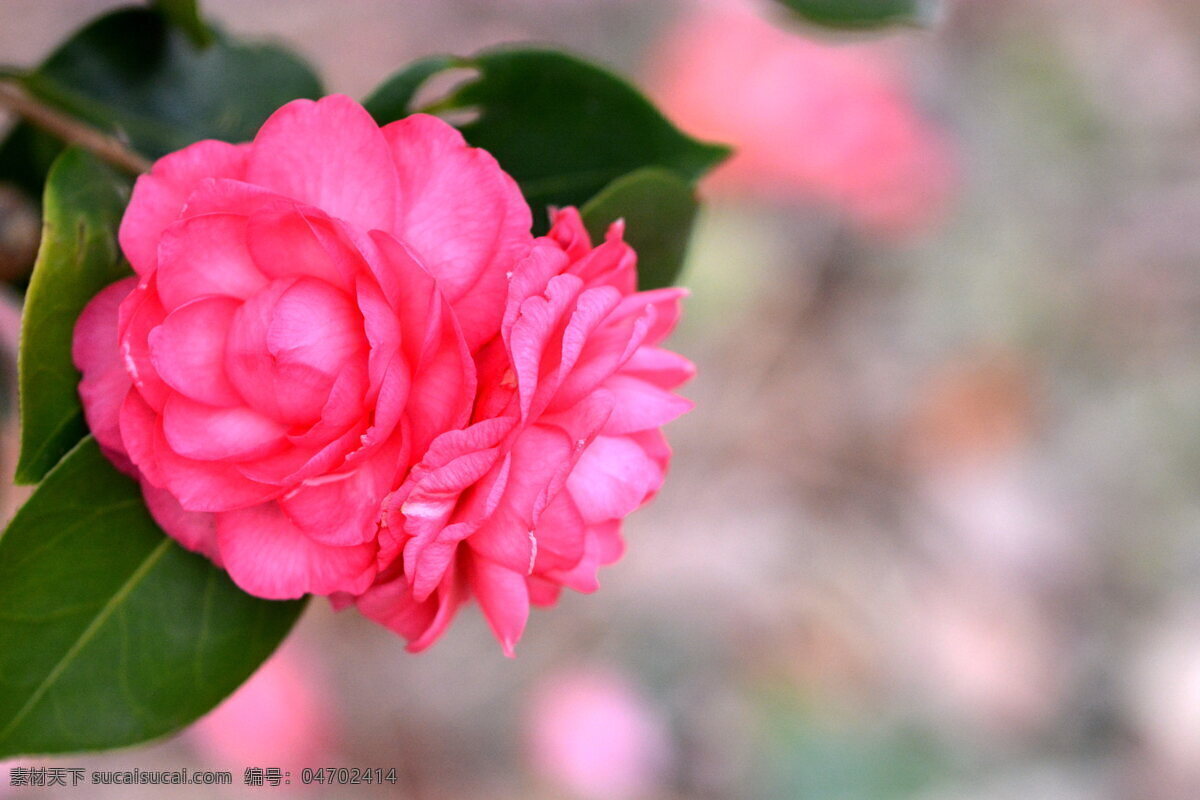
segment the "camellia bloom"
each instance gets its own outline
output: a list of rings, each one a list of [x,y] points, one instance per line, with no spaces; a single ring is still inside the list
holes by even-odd
[[[614,561],[622,554],[621,520],[660,489],[670,454],[660,427],[689,409],[690,402],[670,392],[694,374],[691,363],[658,346],[678,321],[681,288],[636,292],[636,254],[622,239],[623,225],[614,224],[605,242],[594,249],[575,209],[556,212],[552,230],[513,271],[499,335],[477,353],[479,390],[470,427],[441,434],[386,504],[385,528],[380,535],[381,572],[374,586],[357,599],[359,610],[409,639],[410,649],[419,650],[438,638],[465,597],[475,596],[502,646],[510,656],[533,604],[552,605],[563,586],[587,593],[597,588],[597,567]]]
[[[896,236],[923,230],[939,217],[953,184],[955,169],[945,133],[923,116],[912,100],[901,66],[886,42],[824,43],[766,22],[739,0],[729,0],[690,16],[662,42],[651,82],[669,115],[698,135],[734,145],[734,155],[711,175],[712,190],[766,197],[773,200],[818,202],[837,210],[861,230],[872,234]]]
[[[165,157],[138,180],[120,229],[120,244],[137,275],[106,288],[88,305],[75,327],[74,358],[84,377],[80,389],[89,426],[111,459],[140,480],[150,512],[171,536],[226,568],[239,587],[266,598],[364,591],[376,579],[381,503],[438,435],[468,423],[477,389],[472,354],[498,332],[508,291],[507,276],[532,245],[530,212],[516,185],[486,152],[466,146],[459,132],[434,117],[416,115],[380,128],[353,99],[333,96],[288,103],[266,121],[253,142],[241,146],[206,140]]]
[[[515,184],[486,152],[468,147],[457,130],[421,114],[379,128],[355,101],[337,96],[287,104],[272,116],[249,145],[204,141],[162,159],[137,184],[120,230],[121,246],[137,274],[98,293],[77,321],[73,356],[83,375],[80,391],[89,425],[110,460],[140,481],[149,509],[169,535],[226,568],[239,587],[264,598],[326,594],[403,634],[415,651],[433,642],[464,600],[474,595],[509,655],[523,629],[530,604],[552,604],[562,587],[594,591],[597,568],[620,557],[620,521],[659,490],[670,454],[659,428],[691,406],[670,392],[693,374],[690,362],[658,346],[676,323],[682,289],[636,292],[636,258],[618,222],[594,249],[575,209],[556,211],[550,236],[533,239],[530,211]]]

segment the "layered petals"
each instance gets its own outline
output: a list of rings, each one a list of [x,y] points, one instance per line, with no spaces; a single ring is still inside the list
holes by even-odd
[[[503,311],[508,276],[517,260],[526,254],[530,246],[531,213],[516,184],[486,151],[467,146],[460,132],[435,117],[417,114],[383,127],[383,132],[392,153],[400,184],[393,230],[420,255],[453,307],[466,340],[473,350],[493,336]]]
[[[357,603],[364,613],[400,631],[428,638],[433,614],[445,615],[459,604],[440,604],[438,592],[450,576],[460,576],[469,594],[475,597],[506,654],[512,655],[532,605],[552,605],[563,587],[586,593],[598,588],[597,570],[621,557],[621,520],[657,493],[670,458],[659,428],[692,407],[671,391],[694,373],[689,361],[658,346],[677,321],[681,290],[636,293],[636,260],[616,224],[603,244],[593,250],[574,208],[559,212],[549,236],[536,242],[510,278],[498,337],[476,352],[478,386],[472,426],[437,437],[406,483],[385,503],[386,532],[381,536],[379,579]]]
[[[161,526],[185,547],[207,555],[249,592],[269,599],[314,594],[362,594],[374,582],[379,563],[384,498],[397,489],[437,435],[466,426],[476,394],[475,365],[453,302],[493,309],[468,325],[479,342],[498,333],[507,274],[531,243],[528,211],[511,181],[486,154],[468,147],[450,127],[429,118],[385,133],[353,99],[334,96],[290,103],[271,116],[250,145],[203,142],[166,157],[138,182],[121,227],[121,243],[138,276],[116,283],[95,297],[77,324],[74,346],[86,416],[110,460],[140,480],[148,507]],[[448,596],[440,572],[426,594]],[[475,285],[487,287],[487,300],[467,299]]]

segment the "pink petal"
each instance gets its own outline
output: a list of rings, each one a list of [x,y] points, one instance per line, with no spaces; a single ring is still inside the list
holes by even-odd
[[[132,385],[129,374],[125,371],[118,344],[118,312],[121,302],[136,286],[138,278],[130,277],[112,284],[99,292],[85,307],[75,324],[72,345],[73,363],[84,375],[78,387],[88,426],[102,447],[117,453],[125,454],[125,448],[120,436],[119,421],[120,409]]]
[[[552,570],[570,569],[579,563],[584,554],[586,527],[583,518],[568,492],[559,492],[539,518],[534,533],[537,544],[537,549],[534,572],[543,573]]]
[[[519,392],[522,417],[527,419],[532,413],[535,393],[547,394],[553,391],[550,384],[541,384],[542,376],[550,374],[560,364],[561,348],[554,348],[554,341],[568,322],[583,283],[573,276],[557,276],[549,282],[545,296],[532,296],[523,302],[511,329],[508,344]]]
[[[621,240],[619,233],[583,257],[574,262],[570,269],[570,273],[579,276],[589,288],[608,286],[614,288],[622,295],[630,295],[637,291],[637,256],[631,247]]]
[[[337,235],[337,230],[327,219],[313,211],[303,212],[296,206],[280,209],[264,209],[251,215],[247,227],[247,245],[255,263],[264,275],[271,279],[301,276],[318,278],[342,289],[350,289],[352,276],[361,269],[361,257]]]
[[[572,370],[562,380],[547,407],[548,411],[558,411],[576,404],[599,388],[603,382],[624,366],[647,338],[649,332],[655,327],[658,310],[654,305],[630,306],[623,300],[600,324],[590,326]]]
[[[346,220],[365,229],[392,229],[396,203],[396,171],[386,141],[370,115],[355,101],[343,95],[332,95],[317,101],[295,100],[280,108],[265,122],[255,139],[247,168],[248,181],[318,208],[333,217]]]
[[[280,499],[279,504],[294,525],[315,541],[325,544],[344,547],[361,544],[374,538],[379,523],[380,506],[386,490],[380,491],[376,481],[366,473],[366,468],[347,473],[331,475],[300,486]]]
[[[553,379],[545,382],[539,389],[539,400],[534,408],[534,413],[540,413],[548,407],[552,408],[575,403],[584,392],[597,384],[602,376],[606,376],[622,362],[625,351],[624,343],[619,339],[615,342],[605,335],[607,319],[620,302],[620,295],[612,287],[604,286],[586,290],[579,294],[569,321],[562,334],[560,361]],[[559,393],[565,393],[569,399],[563,399]]]
[[[362,425],[350,427],[338,436],[323,444],[295,445],[278,454],[253,461],[235,464],[239,473],[256,482],[273,484],[282,487],[291,487],[304,480],[328,473],[343,464],[346,458],[359,445]]]
[[[463,600],[464,593],[458,586],[458,579],[454,570],[447,573],[435,594],[422,601],[414,600],[406,580],[401,577],[371,587],[356,600],[357,607],[363,615],[385,626],[409,640],[408,649],[412,652],[418,652],[432,644],[446,628]]]
[[[525,300],[533,296],[543,295],[551,278],[564,272],[570,263],[561,248],[544,238],[540,238],[535,241],[532,250],[514,266],[501,325],[501,334],[505,341],[509,341],[512,327],[519,315],[520,309]]]
[[[227,214],[210,214],[181,220],[164,230],[158,249],[158,292],[165,309],[174,309],[191,300],[207,295],[220,295],[245,299],[266,286],[267,280],[257,268],[246,247],[246,217]]]
[[[458,542],[476,530],[477,523],[455,527],[447,524],[458,506],[462,494],[496,466],[500,457],[500,450],[494,447],[464,454],[437,469],[423,473],[393,515],[402,518],[405,533],[411,537],[404,549],[405,570],[413,583],[414,596],[423,600],[440,580]]]
[[[151,477],[152,482],[165,488],[175,496],[185,510],[214,512],[242,508],[264,502],[278,495],[280,491],[278,487],[257,483],[244,477],[232,464],[191,459],[176,453],[167,442],[160,424],[153,434],[153,458],[158,474]],[[132,448],[127,436],[127,444]]]
[[[180,215],[180,219],[215,214],[230,214],[247,217],[263,211],[285,211],[298,208],[296,201],[259,186],[240,180],[221,178],[209,178],[200,181],[188,199],[186,205]]]
[[[151,363],[148,341],[150,331],[162,322],[166,314],[158,297],[156,272],[143,278],[139,286],[122,301],[118,315],[118,335],[120,343],[120,351],[124,366],[139,394],[155,409],[161,409],[169,390]]]
[[[401,322],[378,285],[368,276],[362,276],[356,283],[356,294],[357,304],[363,318],[364,328],[370,349],[368,360],[369,382],[372,393],[377,393],[385,372],[399,349],[401,338]]]
[[[374,545],[370,543],[349,547],[337,547],[318,543],[301,533],[275,503],[264,503],[217,515],[217,532],[219,549],[231,578],[248,593],[268,599],[293,599],[309,593],[323,595],[341,591],[357,594],[365,591],[375,577]]]
[[[225,371],[234,387],[250,406],[266,416],[294,425],[310,425],[319,420],[334,381],[334,376],[297,360],[280,363],[269,350],[269,338],[276,304],[294,282],[281,279],[242,305],[234,315],[226,342]]]
[[[532,569],[536,545],[533,533],[538,517],[553,498],[554,487],[560,486],[571,466],[574,444],[560,429],[532,425],[518,437],[512,448],[512,463],[503,496],[496,510],[469,539],[470,547],[477,553],[522,575],[528,574]]]
[[[224,365],[226,337],[234,315],[241,303],[232,297],[208,296],[189,301],[169,314],[160,326],[150,331],[148,342],[151,362],[159,376],[174,389],[197,401],[216,406],[232,406],[241,404],[241,398],[225,374]]]
[[[382,287],[401,326],[400,338],[405,360],[410,370],[413,389],[407,399],[407,415],[412,420],[413,449],[419,453],[442,431],[466,425],[475,393],[475,370],[467,345],[456,324],[456,319],[435,281],[411,256],[406,249],[389,236],[375,232],[372,236],[381,263],[388,267],[387,271],[404,289],[389,294],[387,285]],[[359,298],[365,314],[375,315],[374,309]],[[371,331],[379,327],[371,320]]]
[[[620,534],[620,520],[612,520],[607,522],[589,526],[585,536],[584,554],[575,566],[566,570],[554,570],[546,572],[544,577],[580,593],[591,593],[599,589],[597,574],[599,567],[613,563],[623,555],[624,544]]]
[[[127,392],[119,412],[119,423],[121,440],[130,459],[140,472],[144,480],[156,486],[163,486],[165,482],[155,448],[155,442],[158,425],[158,418],[156,413],[138,391]]]
[[[244,407],[220,408],[197,402],[180,394],[172,394],[163,408],[162,427],[166,442],[174,452],[187,458],[205,461],[238,461],[259,458],[277,452],[287,446],[286,426]]]
[[[561,593],[562,586],[549,580],[533,575],[526,579],[531,605],[542,607],[552,606],[556,603]]]
[[[194,144],[160,159],[149,173],[138,178],[119,230],[120,246],[136,272],[145,274],[155,269],[157,249],[162,232],[178,218],[189,197],[201,181],[210,178],[242,178],[247,152],[247,146],[208,140]]]
[[[459,543],[475,530],[477,523],[462,522],[445,526],[437,531],[435,537],[424,545],[417,553],[414,559],[413,586],[412,590],[415,599],[424,600],[437,587],[454,565]],[[407,545],[405,549],[407,555]]]
[[[641,292],[627,296],[614,314],[615,318],[639,316],[647,308],[655,309],[654,323],[646,333],[645,344],[656,345],[668,336],[674,329],[682,313],[681,301],[689,295],[688,289],[681,287],[668,287]]]
[[[490,154],[467,146],[459,132],[436,117],[418,114],[385,126],[383,130],[395,162],[399,188],[393,232],[398,238],[415,249],[453,306],[469,348],[475,350],[498,331],[507,285],[507,274],[531,245],[531,213],[515,182],[502,170]]]
[[[610,377],[604,384],[604,388],[613,394],[615,400],[612,413],[603,429],[609,437],[661,427],[692,409],[694,403],[641,379],[618,374]]]
[[[463,585],[465,581],[459,577],[458,570],[448,570],[432,599],[436,601],[436,613],[423,633],[408,642],[407,651],[414,653],[421,652],[433,644],[442,634],[450,624],[458,608],[467,598],[467,591]]]
[[[673,389],[690,380],[695,376],[696,368],[688,359],[678,354],[661,348],[641,345],[621,368],[620,374],[640,378],[664,389]]]
[[[524,574],[510,570],[485,558],[473,557],[469,561],[468,574],[472,593],[477,597],[486,618],[507,657],[515,657],[515,647],[523,632],[529,612],[529,596]]]
[[[584,519],[591,523],[623,518],[638,507],[662,485],[664,471],[632,438],[600,436],[596,438],[583,453],[567,481],[568,488]]]
[[[551,215],[551,228],[546,237],[555,242],[565,251],[572,262],[578,261],[587,255],[592,249],[590,236],[583,223],[579,210],[574,207],[565,207],[554,211]]]
[[[301,364],[332,377],[336,376],[345,362],[367,349],[361,315],[351,298],[328,283],[314,278],[302,277],[281,293],[273,308],[266,334],[267,351],[279,364]]]
[[[187,549],[204,555],[209,558],[218,566],[222,566],[216,538],[216,515],[212,513],[185,511],[171,493],[143,482],[142,487],[143,496],[151,514],[163,530]]]
[[[355,545],[374,539],[381,521],[383,500],[399,480],[400,458],[403,453],[403,443],[396,441],[377,452],[357,469],[349,473],[321,476],[306,481],[283,497],[278,503],[296,526],[314,540],[325,544],[342,546]]]

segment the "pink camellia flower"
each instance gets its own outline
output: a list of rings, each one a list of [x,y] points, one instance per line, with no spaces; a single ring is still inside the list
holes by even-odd
[[[243,590],[270,599],[366,590],[377,577],[381,504],[438,436],[467,425],[477,393],[473,354],[497,335],[509,293],[507,276],[532,245],[530,212],[516,185],[486,152],[468,147],[453,127],[419,114],[379,128],[362,107],[344,96],[290,102],[270,117],[249,145],[203,141],[163,158],[138,181],[120,228],[120,244],[137,275],[106,288],[88,305],[75,327],[74,358],[84,377],[80,389],[89,426],[111,460],[139,479],[153,517],[180,543],[224,566]]]
[[[553,675],[538,686],[532,697],[528,733],[530,756],[534,769],[545,780],[575,797],[602,800],[627,800],[655,795],[673,756],[667,723],[659,709],[642,696],[626,677],[615,671],[590,668],[572,670]]]
[[[512,271],[499,335],[476,354],[479,388],[470,427],[441,434],[385,505],[385,526],[379,536],[381,570],[373,586],[356,600],[361,612],[407,637],[411,650],[424,649],[442,633],[463,600],[474,595],[506,653],[510,655],[526,624],[530,604],[552,605],[563,586],[587,593],[597,588],[596,569],[617,559],[622,551],[621,520],[660,489],[670,454],[660,427],[689,409],[690,402],[670,392],[694,374],[691,363],[659,346],[678,320],[681,288],[636,292],[636,254],[622,239],[623,225],[615,224],[602,244],[594,249],[575,209],[556,212],[552,229]]]
[[[650,82],[670,116],[694,134],[734,145],[734,155],[706,182],[713,190],[785,201],[800,200],[822,203],[842,213],[861,230],[873,234],[896,236],[923,230],[941,215],[956,172],[945,134],[922,115],[911,98],[901,66],[888,42],[823,43],[766,22],[739,0],[729,0],[688,17],[663,40]]]

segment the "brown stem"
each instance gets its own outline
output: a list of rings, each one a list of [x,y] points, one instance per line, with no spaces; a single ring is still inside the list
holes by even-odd
[[[36,126],[70,143],[78,145],[111,164],[134,174],[146,173],[151,169],[152,163],[117,140],[69,116],[31,96],[12,82],[0,80],[0,106],[10,109]]]

